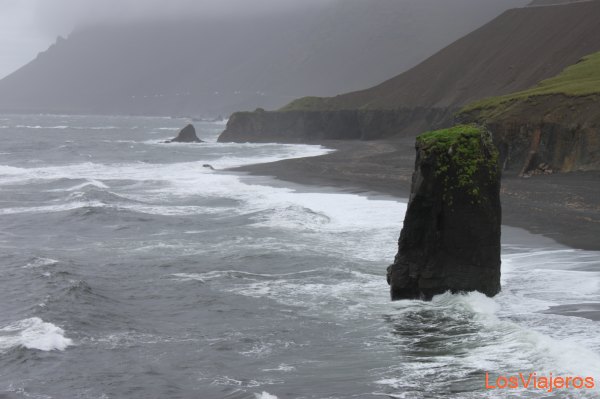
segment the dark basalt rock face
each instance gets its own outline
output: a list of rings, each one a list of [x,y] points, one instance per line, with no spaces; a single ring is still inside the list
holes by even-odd
[[[421,299],[430,300],[433,296],[449,291],[454,293],[461,292],[478,291],[492,297],[500,291],[500,236],[501,232],[500,175],[498,164],[498,153],[492,142],[490,134],[485,129],[472,125],[460,125],[453,128],[423,134],[417,138],[417,157],[412,182],[411,195],[399,242],[399,250],[393,265],[388,267],[387,278],[390,285],[392,300],[407,299]]]
[[[499,106],[495,108],[464,111],[457,115],[457,120],[463,123],[485,124],[492,133],[495,145],[500,150],[500,162],[504,175],[524,176],[562,172],[593,171],[600,171],[600,103],[597,95],[569,96],[559,94],[535,96],[535,101],[524,99],[511,102],[509,106]]]
[[[166,142],[167,143],[177,142],[182,143],[199,143],[204,142],[198,138],[194,126],[191,124],[189,124],[181,130],[176,138],[173,139]]]
[[[259,109],[253,112],[238,112],[233,114],[228,121],[226,129],[219,137],[218,142],[264,142],[297,143],[317,142],[323,140],[377,140],[400,134],[404,136],[414,135],[427,129],[445,127],[451,124],[453,120],[453,114],[458,110],[453,108],[428,108],[417,107],[411,108],[388,110],[277,111],[267,111]]]

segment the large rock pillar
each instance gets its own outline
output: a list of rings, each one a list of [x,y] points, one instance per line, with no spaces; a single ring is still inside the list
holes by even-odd
[[[450,291],[454,293],[461,292],[478,291],[492,297],[500,291],[500,236],[501,232],[500,175],[498,164],[498,153],[487,130],[474,125],[460,125],[453,128],[425,133],[417,137],[416,147],[417,155],[408,207],[399,241],[399,250],[393,265],[388,267],[387,278],[391,288],[391,300],[408,299],[422,299],[429,300],[435,295]]]

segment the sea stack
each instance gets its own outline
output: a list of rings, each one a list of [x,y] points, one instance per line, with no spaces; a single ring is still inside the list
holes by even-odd
[[[191,124],[186,125],[179,133],[177,137],[171,140],[167,141],[167,143],[175,142],[184,143],[199,143],[204,142],[198,138],[194,126]]]
[[[452,128],[425,133],[417,137],[416,145],[417,155],[408,207],[399,241],[399,250],[392,265],[388,267],[387,278],[391,288],[391,300],[410,299],[430,300],[434,296],[449,291],[453,293],[478,291],[492,297],[500,292],[500,237],[501,233],[500,174],[497,149],[493,146],[491,135],[485,128],[474,125],[460,125]]]

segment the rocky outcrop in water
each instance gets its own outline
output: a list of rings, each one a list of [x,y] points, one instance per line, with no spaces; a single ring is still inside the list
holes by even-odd
[[[168,141],[166,143],[178,142],[179,143],[199,143],[204,142],[198,138],[194,126],[191,124],[189,124],[181,130],[176,138]]]
[[[459,292],[478,291],[492,297],[500,291],[500,241],[501,209],[499,196],[500,186],[500,175],[498,165],[498,153],[492,142],[491,137],[485,129],[471,125],[461,125],[450,129],[426,133],[417,138],[417,156],[412,183],[411,195],[399,242],[399,250],[394,262],[387,270],[387,277],[393,300],[406,299],[430,299],[435,295],[450,291],[454,293]]]

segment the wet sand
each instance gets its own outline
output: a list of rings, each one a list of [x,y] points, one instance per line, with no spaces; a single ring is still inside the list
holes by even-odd
[[[586,318],[595,321],[600,321],[600,303],[580,303],[582,304],[561,305],[557,306],[553,306],[543,313],[554,314],[569,316]]]

